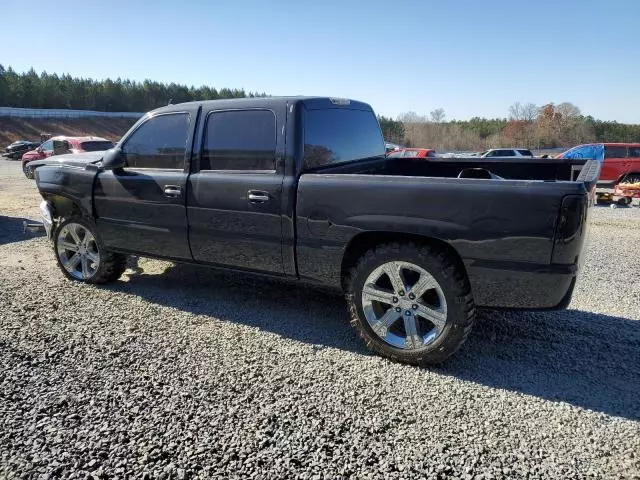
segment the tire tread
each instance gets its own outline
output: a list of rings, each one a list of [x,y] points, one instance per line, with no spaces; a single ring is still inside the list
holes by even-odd
[[[417,365],[437,364],[442,362],[455,353],[466,341],[473,327],[476,312],[473,297],[468,279],[464,271],[457,263],[450,254],[433,246],[414,242],[381,243],[364,253],[348,273],[347,283],[347,300],[349,309],[350,323],[368,348],[378,354],[395,361]],[[460,318],[454,318],[449,332],[437,349],[418,353],[409,351],[400,354],[380,341],[374,341],[370,333],[362,323],[367,321],[360,316],[355,298],[353,281],[365,270],[378,259],[398,257],[404,255],[416,255],[420,260],[435,259],[441,267],[441,272],[446,279],[451,279],[454,286],[454,302],[462,306]]]

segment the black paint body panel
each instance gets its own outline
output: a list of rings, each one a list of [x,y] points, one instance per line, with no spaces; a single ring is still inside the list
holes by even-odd
[[[390,159],[378,157],[306,173],[302,171],[305,108],[344,108],[371,109],[366,104],[336,105],[326,98],[285,97],[214,101],[164,107],[145,116],[123,137],[123,141],[144,119],[159,113],[188,110],[195,121],[191,125],[189,144],[184,171],[103,171],[82,169],[78,154],[73,160],[76,166],[65,165],[64,161],[36,169],[37,185],[45,198],[59,194],[72,200],[95,219],[105,244],[113,250],[284,277],[340,289],[345,252],[363,234],[395,234],[444,243],[457,253],[469,277],[477,305],[505,308],[564,308],[569,301],[579,266],[586,230],[589,196],[599,173],[599,166],[582,160],[526,159],[520,161],[470,158],[464,159]],[[249,108],[270,109],[277,118],[277,146],[274,172],[200,171],[200,161],[206,116],[209,112]],[[484,168],[503,179],[455,178],[463,168]],[[185,193],[179,199],[162,196],[162,188],[166,184],[179,185]],[[250,190],[268,194],[268,201],[254,203],[249,198]]]
[[[583,192],[578,198],[586,198],[583,184],[566,182],[536,182],[448,179],[359,175],[355,174],[315,175],[302,175],[299,183],[297,211],[297,249],[298,267],[301,278],[338,287],[340,283],[342,262],[347,245],[359,234],[372,231],[405,233],[443,241],[453,247],[465,264],[478,305],[506,307],[549,308],[560,302],[576,273],[576,268],[552,269],[551,264],[557,218],[565,195]],[[582,244],[577,244],[564,247],[577,256]]]
[[[124,169],[119,171],[106,171],[98,173],[94,191],[95,218],[102,240],[107,248],[120,251],[143,252],[147,254],[189,260],[191,259],[187,235],[187,221],[184,197],[172,198],[166,197],[163,192],[164,185],[175,185],[185,189],[187,174],[181,171],[129,170]]]

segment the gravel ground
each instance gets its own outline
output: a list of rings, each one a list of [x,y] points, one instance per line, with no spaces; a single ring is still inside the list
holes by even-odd
[[[44,237],[22,233],[22,218],[37,218],[38,195],[34,184],[23,177],[18,163],[1,159],[0,170],[0,478],[420,478],[640,478],[640,260],[640,209],[593,208],[586,267],[568,311],[547,313],[482,313],[466,346],[443,367],[424,369],[394,364],[365,351],[348,324],[344,300],[326,293],[160,261],[139,260],[119,282],[107,287],[87,286],[65,280]]]

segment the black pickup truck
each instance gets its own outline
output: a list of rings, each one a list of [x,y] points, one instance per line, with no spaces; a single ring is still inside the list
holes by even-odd
[[[558,309],[567,307],[575,284],[587,223],[587,215],[600,164],[583,160],[453,158],[386,158],[383,138],[375,114],[367,104],[336,98],[289,97],[204,101],[167,106],[148,113],[135,124],[114,149],[101,153],[56,157],[34,163],[44,221],[62,272],[71,279],[91,283],[113,282],[124,273],[127,253],[268,275],[331,287],[346,294],[352,323],[369,347],[386,357],[413,364],[438,363],[453,353],[464,341],[472,325],[476,306],[524,309]]]

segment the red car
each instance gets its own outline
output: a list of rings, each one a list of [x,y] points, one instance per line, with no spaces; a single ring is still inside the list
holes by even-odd
[[[26,152],[22,157],[22,165],[23,171],[28,178],[34,179],[34,169],[29,167],[29,162],[46,158],[54,155],[71,154],[86,152],[107,150],[114,147],[114,143],[104,138],[91,136],[81,137],[56,136],[42,143],[37,149]]]
[[[558,157],[563,158],[594,158],[602,161],[601,171],[598,185],[602,187],[612,187],[622,181],[626,183],[633,183],[640,182],[640,143],[598,143],[592,144],[579,145],[565,152]]]
[[[607,183],[616,184],[624,180],[625,183],[631,183],[640,182],[640,143],[632,143],[626,144],[620,143],[604,144],[605,153],[600,176],[599,183]]]
[[[431,158],[436,157],[436,151],[432,149],[420,148],[405,148],[400,150],[392,152],[388,154],[388,158]]]

